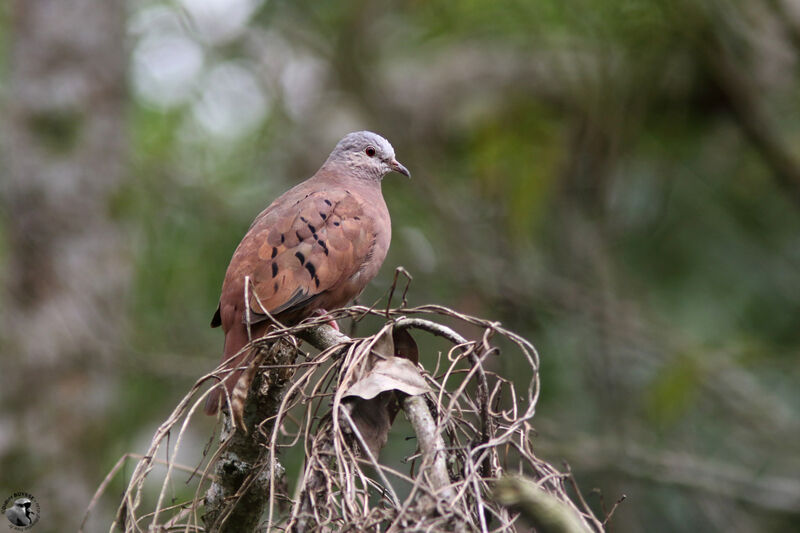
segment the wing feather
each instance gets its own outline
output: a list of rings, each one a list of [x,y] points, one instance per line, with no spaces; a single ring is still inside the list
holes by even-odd
[[[241,301],[245,275],[250,277],[250,306],[252,323],[266,318],[264,309],[273,315],[292,312],[308,306],[316,297],[357,273],[367,257],[376,237],[366,221],[363,203],[347,191],[317,191],[303,196],[292,202],[276,203],[260,214],[243,240],[232,259],[222,297]]]

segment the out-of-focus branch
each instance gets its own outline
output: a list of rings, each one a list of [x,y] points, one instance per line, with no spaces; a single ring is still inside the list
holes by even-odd
[[[663,450],[646,449],[627,443],[622,449],[617,442],[603,442],[589,435],[571,434],[568,439],[555,443],[543,437],[536,442],[539,450],[542,454],[566,456],[583,471],[595,470],[600,471],[617,470],[633,478],[649,480],[656,484],[675,485],[742,502],[759,508],[795,514],[800,513],[800,483],[795,479],[770,475],[761,476],[740,466],[711,461],[685,453]],[[539,428],[547,427],[547,422],[539,422]]]
[[[762,98],[757,89],[742,69],[734,60],[731,52],[726,50],[718,37],[712,38],[712,42],[706,49],[706,60],[718,86],[725,95],[734,118],[742,131],[761,155],[764,161],[770,168],[777,182],[792,198],[800,207],[800,163],[783,140],[768,115],[762,104]]]
[[[534,482],[520,477],[505,477],[496,482],[494,495],[500,503],[517,508],[532,522],[538,532],[545,533],[590,533],[573,510],[545,491]]]

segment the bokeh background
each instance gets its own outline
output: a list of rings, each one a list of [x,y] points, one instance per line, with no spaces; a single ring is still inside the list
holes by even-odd
[[[384,295],[399,264],[414,274],[410,304],[436,303],[500,322],[532,340],[540,350],[542,389],[534,450],[556,466],[568,461],[589,502],[600,513],[625,493],[608,529],[616,532],[681,531],[779,532],[800,530],[800,6],[799,0],[490,0],[436,1],[176,0],[170,1],[14,0],[0,4],[0,92],[2,111],[0,270],[4,289],[0,301],[0,497],[22,489],[37,496],[43,512],[37,531],[74,531],[97,485],[124,452],[143,452],[155,429],[195,380],[217,365],[222,333],[208,328],[227,261],[254,216],[281,192],[314,172],[344,132],[371,129],[388,137],[414,179],[388,175],[383,188],[393,219],[393,244],[383,269],[361,299],[368,304]],[[125,482],[122,474],[109,487],[88,530],[105,531]],[[200,453],[213,421],[198,421],[195,452]],[[516,362],[498,358],[498,369],[513,377]],[[401,439],[383,455],[411,453]]]

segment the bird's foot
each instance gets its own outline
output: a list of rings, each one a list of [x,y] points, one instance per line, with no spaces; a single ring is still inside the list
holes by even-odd
[[[331,320],[326,323],[339,333],[340,329],[336,320]],[[313,316],[322,316],[328,313],[327,312],[327,311],[323,309],[317,309],[310,315]]]

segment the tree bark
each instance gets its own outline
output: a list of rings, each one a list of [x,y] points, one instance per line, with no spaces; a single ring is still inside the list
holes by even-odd
[[[14,0],[10,6],[11,24],[9,83],[4,121],[2,199],[7,250],[2,295],[0,358],[3,370],[0,380],[0,427],[10,430],[16,439],[0,440],[0,466],[5,487],[28,490],[47,503],[47,520],[65,530],[79,519],[81,509],[91,497],[91,486],[81,479],[94,465],[81,464],[92,424],[101,423],[116,381],[110,364],[121,335],[125,291],[130,271],[122,233],[110,216],[110,200],[125,176],[125,147],[124,120],[126,56],[124,46],[125,4],[119,0]]]
[[[206,513],[203,517],[207,530],[228,533],[245,533],[255,531],[270,496],[271,487],[278,487],[283,482],[284,468],[276,459],[271,467],[268,443],[275,422],[273,418],[278,412],[287,384],[295,371],[289,367],[295,362],[298,350],[289,343],[278,341],[270,347],[261,347],[266,356],[266,364],[287,367],[282,371],[276,368],[263,372],[255,378],[246,402],[243,419],[247,432],[234,427],[231,415],[225,414],[221,439],[226,445],[214,468],[215,479],[205,496]],[[261,360],[258,354],[254,359]]]

